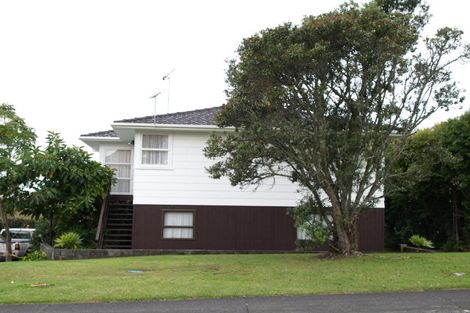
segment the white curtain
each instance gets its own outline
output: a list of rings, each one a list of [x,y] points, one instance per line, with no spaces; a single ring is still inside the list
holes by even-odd
[[[108,164],[113,163],[126,164],[130,164],[131,162],[131,151],[129,150],[107,150],[105,154],[105,163]]]
[[[178,228],[181,227],[193,227],[193,222],[194,212],[165,212],[164,219],[164,226],[163,236],[164,238],[183,239],[193,239],[193,228]]]
[[[164,221],[164,226],[175,226],[192,227],[193,225],[193,213],[191,212],[165,212]]]
[[[113,164],[107,166],[109,167],[115,171],[117,179],[118,178],[130,178],[131,173],[131,169],[130,165],[111,165]]]
[[[112,193],[130,193],[131,177],[131,150],[118,150],[111,150],[105,151],[105,165],[115,170],[117,181],[112,187],[111,190]]]
[[[155,149],[168,149],[168,136],[166,135],[143,135],[142,148]]]
[[[168,152],[166,151],[142,151],[142,163],[145,164],[152,164],[167,165],[168,163]]]
[[[191,228],[165,228],[163,233],[163,237],[169,239],[192,239],[193,237],[193,229]]]
[[[118,179],[116,183],[112,186],[111,192],[114,193],[130,193],[130,180],[128,179]]]
[[[168,165],[168,135],[143,135],[142,142],[142,164]]]

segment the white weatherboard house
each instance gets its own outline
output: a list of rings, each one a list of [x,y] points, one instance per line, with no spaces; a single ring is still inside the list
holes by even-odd
[[[283,251],[294,250],[298,234],[292,219],[287,213],[287,208],[296,206],[302,195],[298,193],[298,186],[285,179],[276,179],[275,185],[267,184],[256,189],[232,187],[227,179],[216,180],[209,177],[206,168],[214,162],[204,157],[203,149],[211,132],[225,131],[216,126],[215,120],[219,107],[114,121],[111,130],[82,135],[80,139],[99,153],[101,162],[116,170],[117,182],[113,187],[107,206],[103,208],[100,223],[105,228],[99,240],[99,246],[112,248],[156,249],[213,250],[260,250]],[[360,221],[360,249],[368,251],[383,251],[383,207],[363,212]]]

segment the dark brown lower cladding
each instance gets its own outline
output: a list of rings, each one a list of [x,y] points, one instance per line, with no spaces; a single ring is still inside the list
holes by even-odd
[[[287,214],[287,208],[283,207],[203,206],[144,205],[134,205],[133,238],[132,248],[137,249],[192,249],[215,250],[265,250],[292,251],[296,249],[295,242],[297,238],[297,234],[292,217]],[[360,251],[384,251],[384,209],[370,209],[361,214],[359,226],[360,236]],[[194,239],[163,239],[163,222],[164,212],[173,211],[178,212],[188,210],[194,212]]]

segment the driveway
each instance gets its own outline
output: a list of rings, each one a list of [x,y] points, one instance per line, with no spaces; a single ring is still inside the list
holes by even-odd
[[[281,313],[334,312],[338,313],[345,312],[409,312],[424,313],[429,312],[470,313],[470,290],[454,290],[449,291],[414,292],[408,293],[366,294],[344,295],[311,296],[245,298],[183,301],[129,302],[90,304],[12,305],[0,305],[0,312],[29,313],[41,312],[82,313],[130,313],[134,312],[145,313],[155,312],[168,313],[236,313]]]

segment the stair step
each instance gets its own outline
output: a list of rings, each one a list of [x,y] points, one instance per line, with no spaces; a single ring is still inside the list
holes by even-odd
[[[133,205],[132,204],[128,205],[122,204],[115,204],[109,203],[108,206],[110,209],[127,209],[125,210],[133,209]]]
[[[105,245],[107,243],[131,243],[132,241],[131,239],[127,240],[111,239],[105,239],[104,241]]]
[[[107,229],[108,233],[125,232],[131,233],[132,231],[131,227],[127,227],[129,228],[109,228]]]
[[[109,233],[105,235],[105,239],[107,237],[123,237],[127,239],[131,239],[132,235],[131,237],[131,234],[121,234]]]
[[[113,245],[104,245],[103,248],[106,249],[130,249],[133,247],[130,245],[125,245],[121,246]]]
[[[102,243],[102,247],[106,249],[132,249],[132,234],[133,226],[134,206],[132,202],[124,199],[115,198],[108,201],[107,214],[105,225],[105,231]]]
[[[123,218],[131,220],[132,218],[132,214],[109,214],[108,217],[108,219],[113,218]]]

